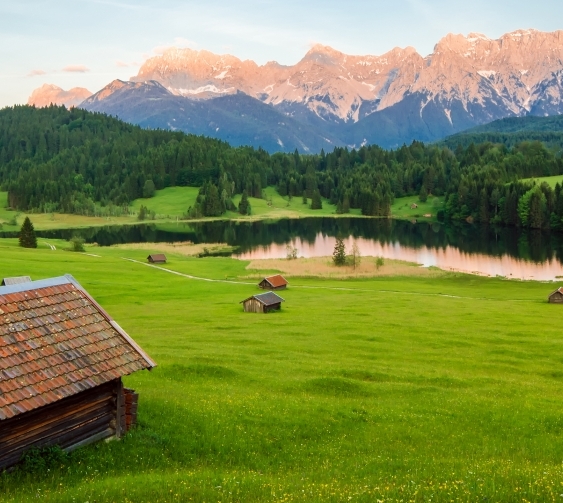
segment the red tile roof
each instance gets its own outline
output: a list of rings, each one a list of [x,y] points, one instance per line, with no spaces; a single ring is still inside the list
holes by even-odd
[[[284,286],[288,284],[287,280],[282,276],[280,275],[276,275],[264,278],[272,287],[277,288],[281,286]]]
[[[70,275],[53,279],[0,287],[0,421],[21,414],[142,369],[149,369],[157,365],[143,351]]]

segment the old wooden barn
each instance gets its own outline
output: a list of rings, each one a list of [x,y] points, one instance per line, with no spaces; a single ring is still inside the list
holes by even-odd
[[[279,290],[287,288],[288,282],[283,276],[279,275],[275,275],[273,276],[265,277],[258,285],[260,288],[270,290]]]
[[[563,304],[563,287],[561,287],[549,294],[548,298],[548,302],[551,303],[559,303]]]
[[[0,471],[18,462],[24,452],[31,448],[58,445],[67,450],[110,437],[121,437],[135,421],[137,400],[134,391],[123,388],[122,377],[143,369],[150,369],[156,366],[154,362],[81,286],[71,275],[0,287]]]
[[[272,311],[281,309],[281,303],[285,300],[278,295],[272,292],[265,292],[267,293],[257,294],[242,301],[244,312],[267,313]]]
[[[165,254],[150,254],[147,258],[148,262],[151,263],[166,263],[167,259]]]

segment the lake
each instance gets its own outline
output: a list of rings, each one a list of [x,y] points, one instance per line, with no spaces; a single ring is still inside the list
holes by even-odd
[[[299,257],[330,256],[337,236],[342,236],[349,251],[355,240],[363,256],[380,256],[384,258],[404,260],[445,269],[494,276],[523,279],[552,280],[563,276],[563,235],[538,231],[524,231],[514,228],[498,228],[465,224],[445,225],[434,223],[412,223],[407,221],[384,219],[341,218],[305,218],[273,221],[241,222],[222,221],[206,222],[182,222],[166,224],[146,224],[131,226],[113,226],[73,230],[37,231],[38,237],[44,239],[68,239],[77,232],[89,243],[97,243],[101,246],[138,242],[169,242],[190,241],[196,243],[224,243],[237,247],[236,257],[241,259],[286,258],[288,245],[296,249]],[[13,237],[14,233],[0,233],[4,237]]]

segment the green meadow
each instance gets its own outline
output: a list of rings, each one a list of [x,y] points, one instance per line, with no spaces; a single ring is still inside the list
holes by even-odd
[[[97,502],[301,502],[560,501],[563,490],[563,333],[559,324],[563,308],[545,302],[553,284],[502,280],[455,274],[438,277],[388,277],[340,280],[291,277],[281,312],[265,315],[244,313],[239,302],[258,291],[245,262],[227,258],[193,258],[172,254],[164,268],[213,282],[181,276],[144,264],[147,250],[89,247],[88,255],[64,251],[62,241],[56,251],[18,249],[15,240],[1,240],[1,276],[30,275],[36,279],[71,273],[158,363],[158,368],[126,377],[126,385],[140,392],[138,427],[122,440],[85,447],[45,470],[21,469],[0,476],[0,502]]]
[[[560,186],[563,182],[563,175],[555,175],[557,176],[539,177],[535,178],[523,179],[524,182],[529,181],[529,182],[534,181],[539,184],[543,183],[543,182],[547,183],[550,187],[555,188],[556,184],[560,183]]]

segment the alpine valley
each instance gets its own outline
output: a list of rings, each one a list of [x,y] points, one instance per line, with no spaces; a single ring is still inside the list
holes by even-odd
[[[563,113],[563,30],[549,33],[532,30],[518,30],[494,40],[473,32],[467,36],[449,34],[437,43],[432,54],[423,57],[412,47],[396,48],[381,56],[351,56],[322,45],[315,45],[295,66],[283,66],[273,61],[261,66],[250,60],[243,61],[231,55],[216,55],[210,52],[174,48],[147,60],[136,75],[127,82],[116,80],[83,101],[79,106],[90,111],[103,112],[144,127],[177,130],[219,138],[235,145],[250,145],[272,151],[318,152],[340,146],[358,147],[365,144],[377,144],[388,149],[416,140],[431,142],[470,128],[507,117],[558,115]],[[46,100],[38,89],[30,98],[29,104],[43,105]]]

